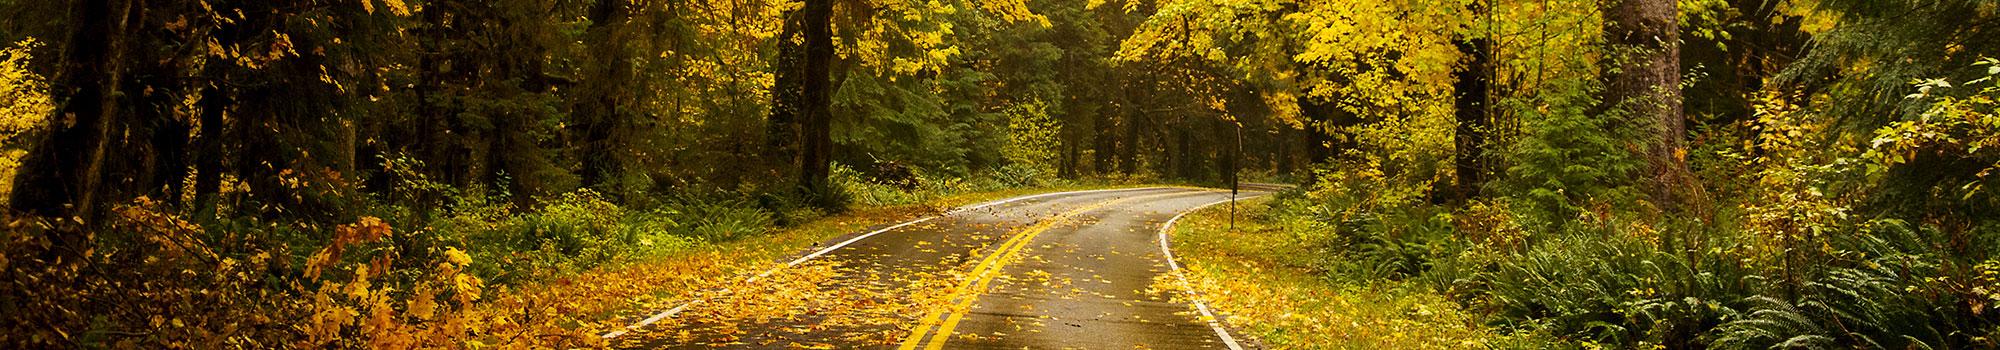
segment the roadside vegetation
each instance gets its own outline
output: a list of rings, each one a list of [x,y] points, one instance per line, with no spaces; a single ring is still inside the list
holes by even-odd
[[[255,0],[0,0],[0,192],[8,203],[0,218],[0,348],[588,348],[608,345],[598,335],[697,295],[739,282],[829,238],[983,199],[1061,189],[1161,182],[1218,182],[1236,168],[1265,173],[1302,161],[1301,147],[1257,140],[1289,140],[1277,123],[1231,124],[1197,114],[1188,92],[1159,87],[1158,65],[1115,67],[1106,59],[1143,13],[1073,2],[1004,0],[894,1],[367,0],[280,2]],[[1239,126],[1257,130],[1247,134],[1254,164],[1220,147]]]
[[[1524,210],[1483,204],[1462,208],[1425,205],[1388,211],[1337,210],[1318,198],[1326,192],[1294,190],[1246,204],[1232,231],[1228,210],[1213,206],[1178,222],[1172,241],[1200,298],[1218,309],[1231,326],[1273,348],[1371,349],[1376,348],[1773,348],[1992,348],[1996,321],[1987,309],[1995,284],[1990,233],[1954,234],[1892,218],[1846,219],[1813,233],[1778,234],[1750,219],[1701,227],[1689,224],[1659,227],[1639,220],[1592,223],[1558,231],[1525,226]]]
[[[118,207],[110,229],[133,233],[150,244],[86,254],[90,260],[37,261],[38,257],[63,255],[52,242],[63,223],[20,219],[8,235],[7,287],[17,310],[47,310],[52,312],[14,315],[9,338],[21,341],[66,341],[117,346],[205,347],[216,343],[286,347],[340,346],[394,348],[470,345],[549,347],[593,347],[610,345],[597,336],[683,302],[698,293],[730,287],[839,235],[938,213],[955,206],[1037,192],[1105,186],[1105,181],[1009,183],[991,180],[935,182],[950,185],[904,191],[841,179],[843,193],[869,193],[886,199],[829,215],[803,208],[766,208],[719,194],[707,199],[685,199],[645,210],[626,209],[586,190],[551,198],[536,210],[512,213],[501,205],[466,200],[431,222],[400,227],[391,224],[408,218],[365,216],[354,223],[338,225],[326,244],[304,231],[247,219],[198,223],[168,212],[149,200]],[[149,330],[142,333],[124,333],[120,319],[137,319]]]
[[[1331,251],[1323,231],[1297,226],[1310,224],[1296,213],[1275,206],[1269,197],[1240,202],[1233,230],[1229,209],[1222,205],[1191,213],[1176,224],[1171,234],[1172,248],[1199,299],[1222,312],[1224,320],[1232,329],[1268,348],[1415,349],[1500,348],[1518,345],[1445,296],[1417,283],[1370,278],[1355,262]],[[1161,287],[1181,290],[1170,283]]]
[[[1421,347],[1747,349],[1948,349],[2000,347],[2000,315],[1992,311],[2000,285],[2000,196],[1994,195],[2000,65],[1993,3],[1985,1],[1485,1],[1426,7],[1399,2],[1287,7],[1254,1],[1192,0],[1173,2],[1183,21],[1151,21],[1135,38],[1157,33],[1159,42],[1125,47],[1120,58],[1152,60],[1201,59],[1223,62],[1253,79],[1276,67],[1340,66],[1324,81],[1303,67],[1289,80],[1327,84],[1303,95],[1326,93],[1347,112],[1323,123],[1334,147],[1297,190],[1278,195],[1235,233],[1215,232],[1214,214],[1198,215],[1181,234],[1210,297],[1250,331],[1281,347],[1380,348]],[[1424,57],[1458,57],[1453,64],[1430,66]],[[1398,335],[1398,324],[1434,326]],[[1321,34],[1284,41],[1292,31]]]

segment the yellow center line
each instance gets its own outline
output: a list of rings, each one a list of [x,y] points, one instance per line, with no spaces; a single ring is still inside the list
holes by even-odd
[[[1114,199],[1103,201],[1067,212],[1018,231],[991,254],[982,259],[970,274],[972,278],[962,281],[948,299],[957,301],[950,307],[934,308],[921,318],[919,324],[901,344],[898,350],[913,350],[920,346],[935,324],[949,311],[948,317],[937,330],[930,344],[924,348],[928,350],[941,349],[955,327],[970,309],[978,294],[985,290],[992,280],[998,276],[999,269],[1015,258],[1034,237],[1081,214],[1115,204],[1165,196],[1188,194],[1188,192],[1175,192]]]

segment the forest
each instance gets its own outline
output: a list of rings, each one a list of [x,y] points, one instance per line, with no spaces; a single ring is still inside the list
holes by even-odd
[[[1173,232],[1194,300],[1225,339],[1238,332],[1258,348],[2000,348],[2000,232],[2000,196],[1985,190],[2000,162],[2000,0],[0,0],[0,305],[0,348],[623,348],[621,327],[687,300],[715,300],[785,266],[835,280],[848,266],[799,264],[854,240],[784,263],[847,235],[957,214],[953,207],[1043,192],[1157,186],[1234,189],[1250,183],[1290,184],[1223,216],[1204,208]],[[732,343],[750,347],[862,348],[924,338],[918,318],[933,300],[894,293],[858,297],[806,292],[746,324],[867,301],[853,321],[881,331],[822,343]],[[909,285],[986,284],[971,264]],[[767,284],[815,288],[787,272]],[[1051,219],[1023,237],[1073,222]]]

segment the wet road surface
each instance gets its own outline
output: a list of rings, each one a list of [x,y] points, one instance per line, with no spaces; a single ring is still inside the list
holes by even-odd
[[[618,335],[611,343],[620,348],[689,348],[1078,349],[1227,349],[1232,343],[1188,302],[1174,299],[1166,285],[1171,268],[1159,238],[1162,225],[1180,213],[1230,199],[1228,190],[1167,187],[1042,194],[975,205],[937,217],[888,227],[822,244],[832,248],[725,291],[708,292],[698,301],[654,316],[655,322]],[[1247,186],[1238,198],[1264,194],[1267,186]]]

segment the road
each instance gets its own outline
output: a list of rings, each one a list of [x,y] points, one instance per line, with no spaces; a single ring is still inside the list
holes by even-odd
[[[1016,198],[967,207],[944,215],[836,239],[791,265],[720,291],[703,294],[688,304],[656,315],[649,324],[613,334],[612,345],[623,348],[819,348],[968,349],[1074,348],[1091,349],[1228,349],[1235,341],[1185,298],[1172,298],[1171,264],[1159,236],[1163,225],[1183,212],[1230,199],[1227,190],[1159,187],[1060,193]],[[1261,195],[1271,187],[1258,185],[1259,191],[1244,190],[1239,197]]]

